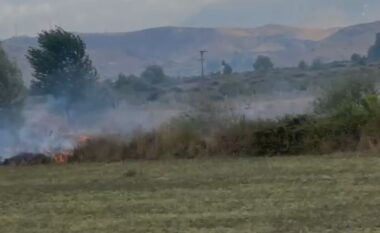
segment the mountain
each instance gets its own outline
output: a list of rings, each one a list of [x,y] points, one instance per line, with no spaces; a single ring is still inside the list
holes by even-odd
[[[199,73],[199,50],[206,49],[208,52],[206,56],[207,61],[206,68],[208,72],[219,71],[221,60],[225,60],[232,64],[235,70],[250,70],[255,57],[260,54],[270,56],[277,66],[284,66],[295,65],[302,59],[310,61],[318,56],[326,61],[348,59],[355,52],[362,54],[373,44],[376,32],[380,32],[380,21],[341,28],[325,29],[311,29],[291,27],[280,25],[268,25],[256,28],[199,28],[177,27],[164,27],[124,33],[102,33],[80,34],[87,44],[87,49],[99,72],[104,77],[113,77],[122,72],[127,74],[132,73],[139,73],[146,66],[152,64],[162,65],[169,74],[183,76],[195,75]],[[23,71],[26,80],[30,80],[31,70],[25,58],[26,50],[31,46],[36,46],[36,38],[26,37],[16,37],[4,41],[3,45],[8,54],[17,61]]]

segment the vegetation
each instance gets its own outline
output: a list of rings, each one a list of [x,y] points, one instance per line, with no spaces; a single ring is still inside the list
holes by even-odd
[[[322,60],[319,58],[315,58],[317,59],[314,59],[311,65],[311,68],[315,70],[318,70],[322,68],[323,64]]]
[[[133,136],[130,140],[117,140],[105,136],[83,145],[75,151],[72,162],[97,161],[107,162],[134,159],[160,159],[170,157],[182,158],[211,157],[218,155],[233,156],[253,156],[317,154],[323,154],[341,151],[352,151],[377,148],[377,143],[380,139],[377,133],[380,129],[380,103],[377,97],[373,75],[363,73],[361,75],[335,80],[315,102],[315,114],[295,116],[287,116],[277,119],[258,120],[254,119],[248,119],[225,108],[212,102],[172,121],[150,132],[142,132]]]
[[[31,88],[33,93],[39,95],[51,95],[57,98],[61,98],[66,99],[69,105],[76,101],[82,99],[86,89],[92,85],[96,79],[97,74],[88,55],[86,53],[86,48],[85,44],[80,37],[64,30],[61,27],[47,31],[42,31],[39,35],[38,40],[39,48],[30,48],[27,57],[34,71],[34,78]]]
[[[366,64],[367,60],[368,59],[364,56],[362,56],[360,55],[355,53],[355,55],[354,53],[351,57],[351,62],[356,65],[360,65],[362,66]]]
[[[380,34],[379,32],[376,36],[375,44],[369,48],[368,53],[368,59],[371,61],[376,61],[380,60]]]
[[[274,65],[269,57],[261,55],[259,55],[256,60],[253,66],[255,71],[262,72],[266,72],[273,69],[274,67]]]
[[[14,168],[0,168],[0,228],[6,233],[22,233],[37,232],[41,233],[62,232],[80,233],[163,232],[258,232],[262,233],[293,232],[376,232],[379,226],[378,220],[380,203],[378,182],[380,161],[378,157],[359,154],[316,157],[305,156],[300,157],[249,159],[227,159],[180,161],[176,160],[149,162],[130,162],[123,164],[86,164],[62,166],[45,166]]]
[[[308,64],[303,60],[299,62],[301,63],[298,64],[298,68],[302,70],[306,70],[308,68]]]
[[[149,66],[142,72],[141,77],[142,78],[146,81],[152,84],[157,84],[162,83],[165,79],[166,76],[162,67],[157,65],[152,65],[150,66]]]
[[[269,57],[259,56],[254,64],[255,72],[234,73],[231,66],[223,61],[223,75],[216,73],[201,80],[197,77],[181,80],[169,79],[161,66],[149,66],[139,77],[120,74],[115,81],[96,82],[96,72],[85,52],[85,44],[79,37],[58,28],[40,33],[39,40],[40,48],[30,48],[28,57],[35,71],[32,89],[37,94],[66,98],[71,103],[91,98],[93,105],[79,105],[83,112],[103,105],[116,107],[120,100],[154,101],[163,103],[169,99],[192,106],[191,110],[150,131],[138,131],[130,135],[104,135],[86,140],[76,148],[68,158],[69,165],[59,167],[52,164],[53,159],[43,154],[22,153],[2,165],[21,164],[37,165],[48,164],[52,166],[19,167],[16,173],[13,167],[0,167],[0,211],[0,229],[10,233],[59,231],[64,232],[289,232],[375,232],[379,227],[378,168],[380,160],[375,156],[358,157],[349,154],[357,151],[361,156],[379,151],[380,133],[380,102],[377,90],[379,70],[364,57],[354,54],[351,60],[323,64],[320,59],[313,60],[310,70],[304,61],[296,68],[275,69]],[[263,98],[279,91],[287,93],[319,95],[314,104],[314,111],[305,114],[264,119],[248,118],[228,105],[228,100],[240,97]],[[22,106],[24,88],[17,67],[7,59],[4,52],[0,49],[0,111],[9,113],[15,107]],[[376,60],[376,45],[371,48],[368,56],[371,61]],[[345,152],[344,156],[304,156],[336,153]],[[185,162],[172,158],[193,159]]]
[[[223,70],[223,74],[226,75],[231,75],[233,73],[233,69],[232,69],[231,65],[230,65],[223,60],[222,62]]]
[[[23,82],[22,78],[21,73],[15,64],[10,61],[6,55],[0,44],[0,129],[14,125],[18,125],[22,120],[21,112],[21,108],[25,99],[26,95],[26,89]]]

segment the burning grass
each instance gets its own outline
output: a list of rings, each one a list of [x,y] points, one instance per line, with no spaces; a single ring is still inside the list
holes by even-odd
[[[311,154],[318,155],[340,152],[348,152],[374,150],[378,151],[377,137],[366,133],[363,127],[354,122],[341,122],[328,118],[319,118],[306,116],[285,117],[277,120],[249,120],[241,119],[240,121],[227,123],[223,126],[189,121],[174,121],[150,132],[136,134],[130,139],[125,139],[105,136],[92,139],[82,144],[74,150],[73,155],[69,158],[69,162],[116,162],[130,160],[153,160],[169,158],[183,158],[181,159],[212,157],[242,157],[275,156]]]

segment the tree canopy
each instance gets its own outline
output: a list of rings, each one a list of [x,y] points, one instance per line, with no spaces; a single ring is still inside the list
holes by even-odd
[[[311,67],[312,69],[317,70],[321,69],[323,67],[323,63],[321,58],[315,58],[312,62]]]
[[[257,71],[262,72],[266,72],[273,69],[274,67],[274,65],[269,57],[261,55],[259,55],[256,60],[253,66],[256,72]]]
[[[162,67],[158,65],[150,65],[142,72],[141,77],[142,78],[148,82],[152,84],[158,84],[164,81],[166,77],[165,73]]]
[[[35,79],[32,81],[31,86],[32,93],[39,95],[51,95],[57,98],[65,98],[71,101],[77,100],[81,98],[85,89],[95,81],[97,74],[96,69],[93,67],[92,62],[86,52],[86,46],[80,37],[58,27],[51,30],[41,32],[38,37],[38,48],[29,48],[27,57],[34,71],[33,75]]]
[[[1,123],[10,124],[10,121],[15,122],[19,116],[19,111],[24,101],[25,97],[26,89],[23,82],[21,73],[15,64],[9,60],[5,52],[2,48],[0,43],[0,117]],[[10,120],[5,123],[3,121],[6,119]],[[17,112],[17,116],[13,114]]]
[[[303,60],[299,62],[298,67],[299,69],[306,70],[308,68],[308,64]]]
[[[20,105],[23,101],[25,96],[25,87],[22,78],[21,73],[15,64],[10,61],[6,55],[0,44],[0,109],[6,109],[11,107]]]
[[[375,80],[372,75],[364,74],[357,74],[353,76],[344,77],[336,81],[325,88],[321,97],[317,98],[314,104],[315,110],[318,113],[327,115],[345,117],[349,117],[359,113],[364,109],[366,101],[368,97],[377,95]]]
[[[232,69],[231,65],[230,65],[226,62],[223,60],[222,62],[223,70],[223,74],[225,75],[229,75],[233,73],[233,69]]]
[[[352,54],[351,58],[351,62],[356,65],[365,65],[366,63],[367,58],[364,56],[362,56],[356,53],[355,53],[353,54]]]
[[[369,61],[380,60],[380,33],[377,33],[376,37],[375,44],[369,48],[368,53],[368,59],[371,60]]]

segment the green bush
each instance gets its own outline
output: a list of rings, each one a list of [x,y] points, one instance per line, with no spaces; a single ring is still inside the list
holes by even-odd
[[[122,142],[110,139],[100,139],[85,145],[77,150],[78,156],[74,157],[80,160],[89,161],[114,161],[132,159],[191,158],[209,156],[269,156],[315,154],[321,154],[377,148],[380,137],[380,102],[378,98],[373,80],[362,77],[354,77],[340,80],[325,91],[315,103],[315,114],[295,116],[286,116],[278,119],[266,120],[248,120],[235,115],[233,109],[227,106],[217,105],[203,101],[195,101],[194,110],[185,115],[177,118],[150,132],[136,134],[131,140]]]
[[[314,154],[322,154],[343,151],[355,150],[360,140],[360,129],[353,125],[346,125],[332,118],[318,118],[305,115],[299,116],[289,116],[276,120],[247,120],[243,119],[237,122],[230,122],[224,126],[214,124],[206,129],[201,127],[206,123],[199,120],[184,119],[173,121],[153,131],[135,135],[131,140],[122,142],[114,139],[99,139],[81,146],[76,150],[72,161],[86,161],[109,162],[138,159],[187,158],[218,156],[268,156]]]

